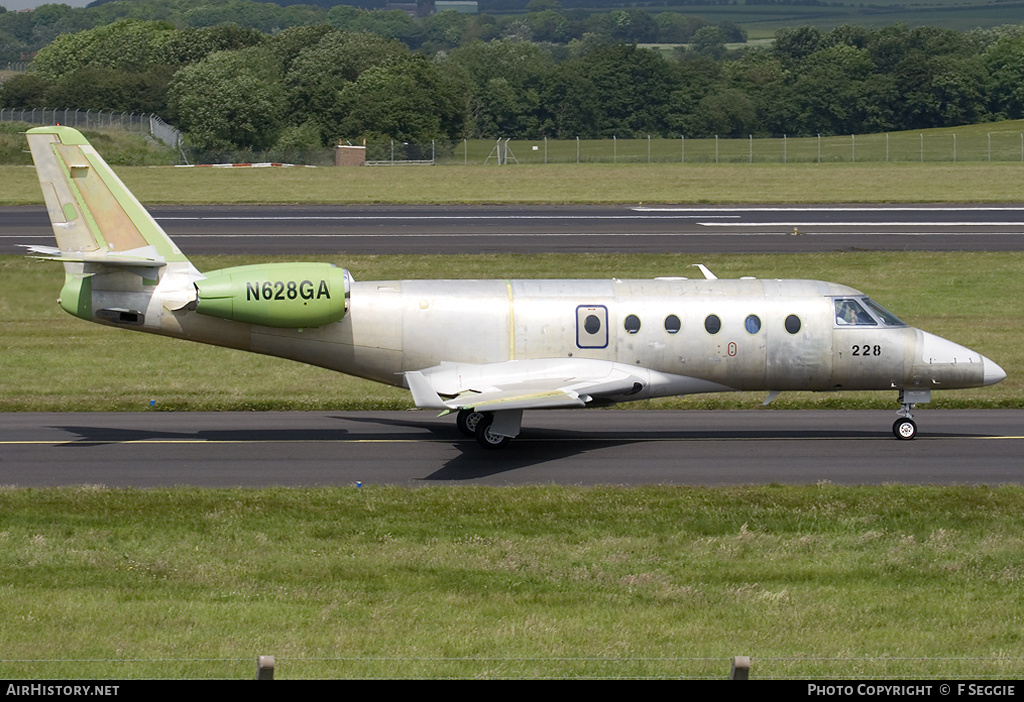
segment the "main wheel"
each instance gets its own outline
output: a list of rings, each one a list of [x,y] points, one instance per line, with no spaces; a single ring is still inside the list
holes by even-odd
[[[487,449],[499,449],[505,447],[510,441],[510,437],[497,434],[491,431],[491,426],[493,422],[493,415],[485,412],[482,416],[475,429],[475,437],[478,443],[483,447]]]
[[[912,439],[916,436],[917,430],[916,424],[913,420],[906,418],[900,418],[893,424],[893,432],[897,439],[908,440]]]
[[[476,428],[484,416],[483,413],[468,409],[463,409],[458,412],[456,419],[456,423],[459,431],[468,437],[472,438],[476,436]]]

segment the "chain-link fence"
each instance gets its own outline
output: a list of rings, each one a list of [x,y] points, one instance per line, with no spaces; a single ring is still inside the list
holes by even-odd
[[[30,109],[0,108],[0,122],[23,122],[31,124],[49,125],[58,124],[84,129],[119,129],[135,133],[146,134],[175,149],[180,149],[183,138],[180,132],[155,115],[120,112],[71,109]]]
[[[1024,162],[1024,131],[995,128],[983,131],[975,127],[970,129],[839,136],[756,138],[669,138],[655,137],[620,139],[480,139],[449,143],[445,142],[415,143],[393,141],[366,144],[366,165],[498,165],[576,163],[778,163],[899,162]],[[223,163],[283,163],[326,166],[334,164],[333,148],[198,151],[185,148],[183,134],[155,115],[70,109],[22,109],[0,108],[0,122],[19,121],[34,124],[60,124],[87,129],[120,129],[148,135],[177,150],[180,162],[196,164]]]
[[[761,138],[689,138],[682,136],[672,139],[654,137],[625,139],[519,140],[508,139],[486,140],[465,140],[439,157],[438,163],[451,163],[503,165],[556,163],[771,163],[880,162],[978,162],[1010,161],[1024,162],[1024,132],[1009,130],[971,131],[938,130],[861,135]]]

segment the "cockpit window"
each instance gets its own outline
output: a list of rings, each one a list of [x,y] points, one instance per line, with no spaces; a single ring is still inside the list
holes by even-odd
[[[859,298],[834,298],[836,324],[840,326],[878,326],[880,322],[887,326],[905,326],[907,325],[869,298],[863,297]]]
[[[863,302],[885,325],[892,326],[906,326],[906,324],[869,298],[864,298]]]
[[[877,325],[876,321],[863,307],[858,300],[846,298],[835,299],[835,320],[837,325],[844,326],[860,326]]]

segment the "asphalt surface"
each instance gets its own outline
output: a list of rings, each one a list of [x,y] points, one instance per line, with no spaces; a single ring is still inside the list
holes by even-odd
[[[1024,206],[905,206],[711,207],[685,206],[268,206],[152,206],[150,212],[187,254],[332,254],[597,252],[784,253],[850,250],[927,251],[985,250],[990,251],[1024,250]],[[0,207],[0,253],[23,253],[18,244],[53,245],[52,233],[43,206]]]
[[[897,441],[890,432],[895,411],[786,411],[766,409],[746,411],[684,411],[594,410],[525,412],[522,434],[502,451],[487,451],[457,432],[452,417],[438,418],[432,412],[327,413],[0,413],[0,484],[22,486],[97,484],[113,487],[197,486],[219,487],[400,485],[404,486],[556,484],[676,485],[809,484],[825,481],[841,484],[1003,484],[1024,482],[1024,411],[917,411],[920,433],[914,441]]]

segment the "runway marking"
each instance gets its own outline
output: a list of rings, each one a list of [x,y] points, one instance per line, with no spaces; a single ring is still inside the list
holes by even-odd
[[[293,215],[271,216],[238,215],[226,216],[167,216],[155,217],[160,221],[411,221],[415,222],[426,221],[488,220],[505,221],[540,220],[639,220],[662,219],[680,219],[678,215],[651,216],[643,215],[617,214],[619,215],[422,215]],[[714,215],[700,214],[705,218],[740,218],[740,214],[722,215]],[[699,216],[695,212],[692,216]]]
[[[402,233],[381,232],[363,233],[338,232],[318,233],[292,233],[282,232],[270,234],[243,233],[235,234],[224,233],[202,234],[174,233],[174,239],[201,239],[205,241],[220,239],[284,239],[288,238],[341,239],[470,238],[478,239],[485,238],[609,238],[680,238],[709,236],[707,232],[613,232],[605,233],[583,232],[542,232],[512,232],[490,233],[486,232]],[[739,231],[714,234],[721,237],[755,237],[772,236],[787,237],[792,235],[790,231],[766,231],[773,228],[830,227],[840,228],[885,226],[898,227],[988,227],[1004,226],[1024,228],[1024,223],[847,223],[781,222],[733,223],[693,222],[698,226],[709,228],[758,228],[762,231]],[[974,236],[978,232],[960,231],[931,231],[875,232],[867,231],[860,234],[866,236],[894,235],[908,237],[953,237]],[[52,241],[52,234],[40,235],[0,235],[0,240],[8,239],[23,242],[30,240]],[[806,237],[832,237],[849,236],[849,231],[813,231],[800,234]],[[986,236],[1022,237],[1021,231],[987,231]]]
[[[932,211],[955,212],[990,211],[1024,211],[1024,207],[1016,206],[947,206],[943,207],[923,206],[903,206],[881,207],[859,206],[852,205],[831,207],[825,206],[774,206],[752,207],[739,206],[730,208],[726,207],[648,207],[640,206],[631,208],[635,211],[666,212],[730,212],[734,211],[755,212],[787,212],[792,211],[799,212],[814,211],[837,212],[891,212],[895,211],[910,212],[925,212]]]
[[[802,227],[944,227],[988,227],[993,226],[1020,227],[1024,226],[1024,222],[988,222],[966,221],[942,222],[923,222],[919,221],[911,222],[886,221],[882,222],[873,221],[861,222],[824,221],[820,222],[812,221],[782,221],[780,222],[732,222],[728,223],[708,222],[696,222],[702,226],[709,227],[770,227],[774,226],[787,227],[797,226]],[[1016,235],[1020,232],[1008,232]]]
[[[109,440],[96,439],[48,440],[0,440],[0,445],[87,446],[144,444],[177,445],[188,444],[223,444],[227,445],[246,444],[267,444],[368,443],[465,443],[474,441],[467,438],[446,439],[442,438],[412,438],[408,439],[390,438],[381,439],[361,438],[339,438],[335,439],[274,439],[252,440],[208,439],[143,439]],[[748,437],[663,437],[607,436],[595,435],[589,436],[540,438],[519,436],[516,443],[581,442],[689,442],[785,441],[807,440],[812,441],[836,441],[893,440],[881,431],[877,436],[848,437],[831,435],[818,437],[752,436]],[[964,435],[960,436],[919,436],[913,441],[966,440],[1024,440],[1024,435],[998,436],[977,436]]]

